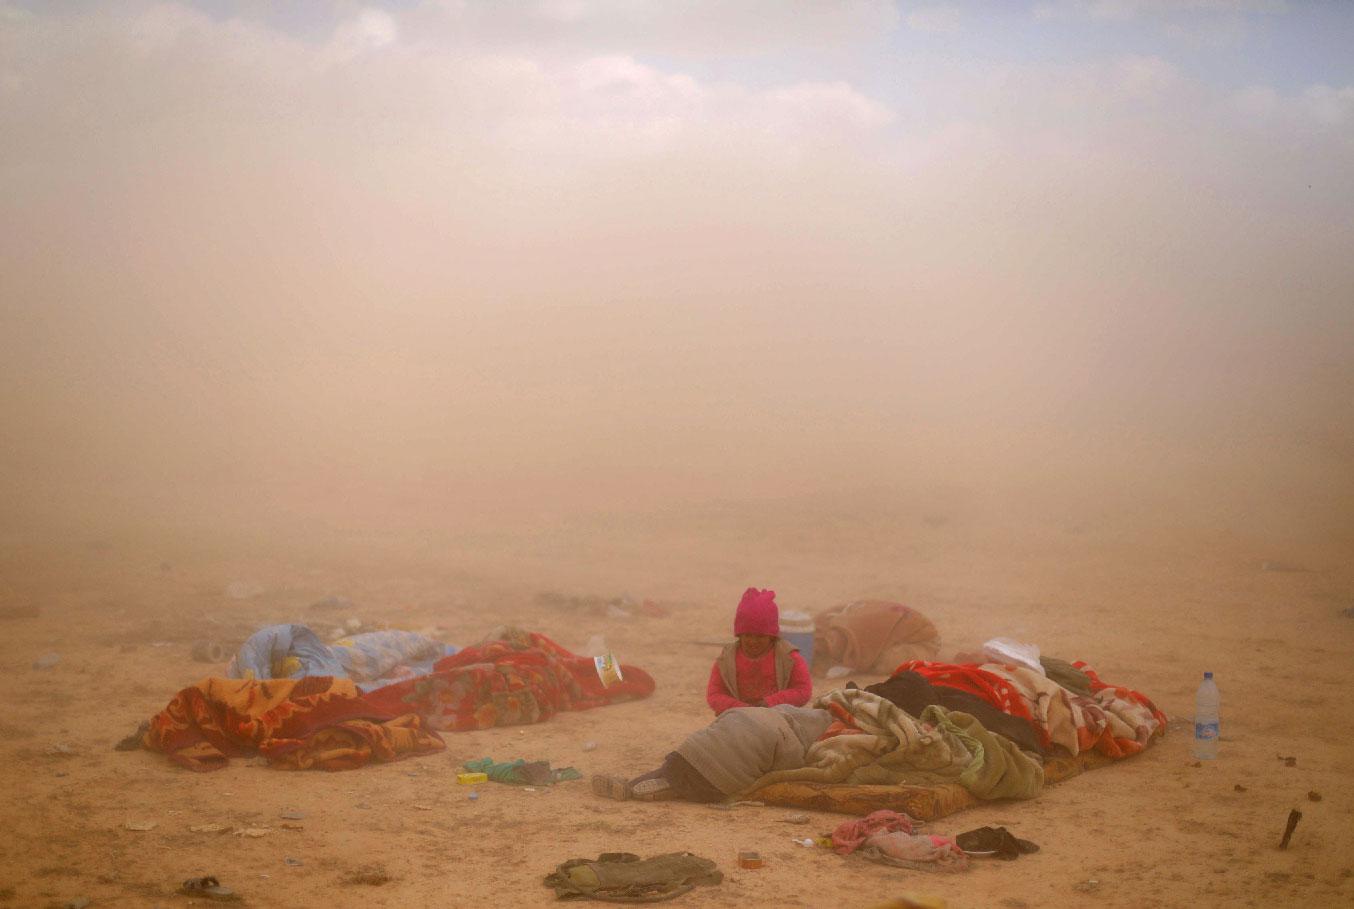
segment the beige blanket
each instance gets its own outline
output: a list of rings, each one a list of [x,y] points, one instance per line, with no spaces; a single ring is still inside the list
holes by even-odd
[[[815,616],[814,671],[823,672],[838,664],[862,672],[891,673],[899,664],[914,659],[933,660],[940,651],[940,636],[932,622],[919,612],[898,603],[868,600],[832,608]]]

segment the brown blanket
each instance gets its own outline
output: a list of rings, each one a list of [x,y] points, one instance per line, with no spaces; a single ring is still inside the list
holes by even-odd
[[[904,605],[885,601],[865,600],[830,609],[815,616],[814,671],[820,674],[833,666],[842,665],[858,671],[888,674],[901,664],[913,659],[930,660],[936,657],[940,649],[940,636],[933,623],[922,614]]]

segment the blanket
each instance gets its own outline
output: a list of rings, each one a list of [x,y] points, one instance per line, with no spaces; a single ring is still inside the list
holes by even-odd
[[[1031,722],[1000,711],[981,698],[966,691],[939,685],[932,685],[916,672],[905,671],[897,673],[888,680],[864,687],[866,691],[876,694],[892,702],[914,717],[919,717],[925,709],[933,704],[972,715],[988,730],[1005,736],[1018,744],[1022,749],[1044,755],[1045,751],[1038,732]]]
[[[1035,721],[1028,702],[1019,689],[1007,679],[985,670],[973,664],[955,664],[915,660],[899,665],[894,674],[910,671],[916,672],[933,685],[953,688],[976,695],[998,710],[1002,712],[1029,722],[1040,740],[1042,747],[1046,749],[1050,746],[1047,730]]]
[[[919,612],[901,604],[872,600],[855,602],[824,611],[815,616],[814,669],[821,672],[839,664],[861,672],[888,672],[905,660],[934,658],[940,650],[940,636],[933,623]]]
[[[804,766],[806,752],[814,741],[829,725],[831,717],[827,711],[788,705],[772,707],[746,707],[727,710],[706,727],[690,735],[675,751],[721,793],[732,796],[752,786],[768,772]]]
[[[436,662],[429,674],[396,682],[364,695],[369,703],[390,714],[417,713],[435,730],[460,731],[545,721],[560,711],[582,710],[650,696],[656,687],[652,677],[636,666],[621,665],[622,681],[604,686],[591,658],[575,655],[543,635],[514,628],[498,629],[491,638]]]
[[[842,822],[831,833],[832,849],[840,855],[847,855],[857,851],[869,859],[894,866],[922,870],[960,871],[968,867],[968,858],[953,840],[943,836],[914,833],[915,820],[907,815],[885,809],[874,812],[862,819]]]
[[[170,760],[197,772],[224,768],[231,757],[258,753],[279,768],[341,770],[443,750],[441,737],[425,729],[419,717],[368,704],[351,680],[314,676],[301,679],[265,680],[205,679],[179,692],[162,711],[152,718],[141,740],[144,748],[165,753]]]
[[[989,732],[973,717],[932,705],[916,719],[886,699],[860,689],[841,689],[821,695],[812,703],[838,717],[841,726],[806,750],[804,766],[767,773],[753,785],[753,789],[781,782],[799,781],[878,785],[959,783],[979,798],[1029,798],[1038,794],[1044,781],[1041,765],[1006,738]]]
[[[250,679],[299,678],[307,676],[329,676],[353,679],[364,690],[375,689],[393,680],[429,672],[435,660],[457,652],[457,648],[413,632],[397,630],[376,631],[355,635],[333,644],[325,644],[311,628],[300,624],[280,624],[261,628],[246,640],[227,668],[228,677]]]

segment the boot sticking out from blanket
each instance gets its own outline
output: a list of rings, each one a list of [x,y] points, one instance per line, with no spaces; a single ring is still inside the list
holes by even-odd
[[[594,794],[601,797],[621,801],[628,800],[632,797],[628,780],[618,776],[599,774],[592,777],[591,782]]]
[[[643,801],[664,801],[676,798],[676,793],[670,783],[665,777],[658,776],[640,777],[629,784],[632,798]]]
[[[618,776],[608,775],[596,775],[592,777],[592,787],[595,794],[607,798],[618,800],[663,801],[677,798],[677,793],[660,769],[628,781]]]

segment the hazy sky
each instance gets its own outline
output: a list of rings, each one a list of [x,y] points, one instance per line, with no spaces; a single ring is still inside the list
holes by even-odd
[[[901,481],[1038,483],[1079,475],[1115,486],[1215,478],[1219,497],[1272,483],[1304,500],[1349,494],[1354,458],[1354,4],[1235,0],[1051,0],[1026,4],[763,0],[324,3],[0,3],[0,495],[26,500],[95,490],[125,503],[290,494],[297,504],[346,498],[513,507],[781,494]]]

